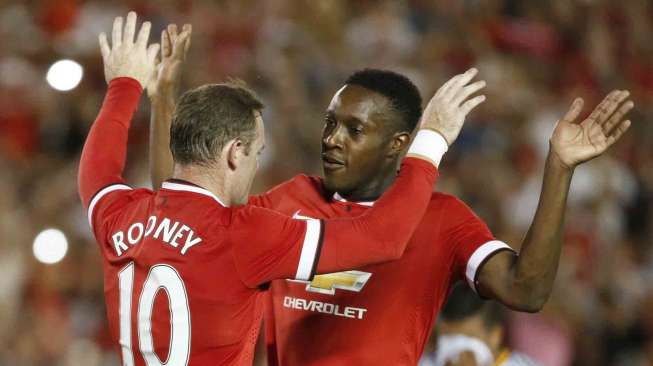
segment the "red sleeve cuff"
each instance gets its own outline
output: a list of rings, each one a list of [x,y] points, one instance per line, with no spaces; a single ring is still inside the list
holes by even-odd
[[[142,93],[143,89],[139,81],[133,78],[129,77],[116,77],[109,82],[109,89],[116,88],[126,88],[124,89],[134,88],[134,92]]]

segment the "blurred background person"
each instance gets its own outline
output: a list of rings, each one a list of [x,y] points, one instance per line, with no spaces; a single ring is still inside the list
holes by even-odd
[[[425,352],[420,362],[419,366],[537,366],[540,365],[522,353],[512,351],[506,346],[505,341],[506,309],[496,302],[483,300],[467,286],[457,284],[452,291],[440,315],[440,320],[436,328],[435,349],[431,352]]]

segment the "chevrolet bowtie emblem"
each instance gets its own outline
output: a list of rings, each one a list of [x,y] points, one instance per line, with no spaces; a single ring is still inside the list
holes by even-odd
[[[339,289],[358,292],[363,288],[371,276],[371,273],[353,270],[348,271],[332,273],[320,275],[316,275],[311,282],[298,280],[289,280],[287,281],[306,283],[306,291],[332,295],[334,295],[336,289]]]

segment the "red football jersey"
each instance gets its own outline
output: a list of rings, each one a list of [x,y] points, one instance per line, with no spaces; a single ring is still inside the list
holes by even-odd
[[[156,365],[160,364],[183,365],[251,364],[253,345],[256,339],[263,309],[257,286],[282,273],[292,277],[296,275],[302,245],[308,240],[318,240],[305,237],[306,226],[289,225],[267,210],[253,211],[249,208],[235,209],[224,207],[211,192],[188,183],[167,181],[157,193],[144,189],[131,189],[124,185],[112,185],[99,192],[91,202],[89,212],[97,238],[104,258],[104,277],[107,312],[112,335],[121,344],[123,365]],[[256,239],[250,225],[275,237],[291,239],[266,247],[267,240],[256,246],[246,245]]]
[[[129,124],[142,90],[138,81],[128,78],[119,78],[111,81],[102,109],[89,134],[82,153],[78,181],[81,200],[88,211],[89,222],[103,256],[105,293],[110,330],[113,338],[120,347],[123,365],[251,365],[253,349],[263,311],[261,287],[276,278],[312,279],[315,273],[327,273],[371,263],[378,263],[400,257],[425,210],[437,173],[435,166],[421,159],[405,159],[397,181],[373,209],[352,220],[296,220],[264,208],[251,206],[227,207],[210,191],[184,181],[167,181],[157,193],[147,189],[133,189],[123,183],[122,173],[125,161]],[[359,247],[354,251],[347,241],[353,237]]]
[[[269,365],[416,365],[427,341],[436,317],[452,286],[457,280],[466,279],[473,288],[478,270],[491,255],[501,250],[511,250],[507,245],[495,239],[485,224],[463,203],[451,195],[434,193],[424,216],[400,260],[355,268],[346,271],[316,276],[312,281],[278,280],[272,282],[268,298],[265,320]],[[323,190],[320,179],[300,175],[263,195],[251,198],[250,203],[270,208],[298,218],[327,218],[357,216],[369,209],[375,202],[347,202],[336,194],[330,198]]]

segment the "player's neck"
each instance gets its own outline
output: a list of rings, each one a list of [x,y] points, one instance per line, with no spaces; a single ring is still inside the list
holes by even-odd
[[[350,192],[338,192],[342,197],[349,201],[355,202],[374,201],[381,197],[384,192],[390,187],[396,178],[396,173],[394,169],[389,169],[385,174],[381,174],[374,179]]]
[[[232,206],[232,200],[227,180],[224,175],[219,170],[211,168],[188,165],[181,165],[175,164],[172,178],[177,179],[184,180],[199,186],[209,191],[218,197],[221,202],[227,206]]]

